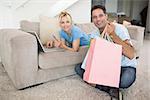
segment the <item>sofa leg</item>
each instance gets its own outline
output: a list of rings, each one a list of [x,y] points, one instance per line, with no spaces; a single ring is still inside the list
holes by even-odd
[[[123,92],[121,91],[119,91],[119,100],[123,100]]]
[[[124,99],[123,95],[124,97],[124,91],[123,90],[119,90],[119,94],[118,98],[112,97],[111,95],[111,100],[124,100],[123,97]]]

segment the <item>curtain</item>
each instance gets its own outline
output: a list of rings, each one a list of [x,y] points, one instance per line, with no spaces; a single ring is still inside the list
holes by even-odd
[[[147,18],[146,25],[147,23],[146,28],[146,33],[149,34],[150,34],[150,0],[149,0],[148,9],[147,16]]]

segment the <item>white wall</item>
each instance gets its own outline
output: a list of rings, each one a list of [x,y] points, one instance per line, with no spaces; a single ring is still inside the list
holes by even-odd
[[[15,27],[19,27],[19,22],[22,20],[39,21],[39,15],[44,15],[50,13],[49,8],[57,2],[60,0],[29,0],[25,5],[19,8],[15,9],[15,7],[12,7],[12,9],[9,9],[5,7],[0,6],[0,16],[2,15],[2,17],[0,17],[0,23],[2,21],[6,23],[1,25],[1,29],[3,27],[7,27],[11,26]],[[75,4],[67,9],[68,12],[70,12],[73,18],[74,22],[80,23],[83,22],[90,22],[90,14],[91,4],[91,0],[78,0]],[[17,2],[13,4],[17,5]],[[14,0],[17,1],[19,2],[19,0]],[[66,1],[67,3],[67,0]]]
[[[105,5],[107,12],[112,12],[117,13],[117,9],[118,5],[117,7],[118,3],[118,0],[106,0]]]
[[[41,16],[41,14],[46,12],[51,5],[55,4],[56,0],[42,0],[44,1],[40,0],[35,1],[37,0],[32,0],[30,1],[23,6],[15,10],[14,13],[15,18],[13,19],[17,22],[15,23],[17,27],[18,25],[19,27],[19,22],[22,20],[37,21],[38,21],[39,17],[40,14]]]
[[[91,21],[91,0],[79,0],[76,4],[70,7],[68,8],[70,9],[67,9],[68,13],[69,11],[72,16],[75,23],[86,23]]]
[[[13,18],[11,9],[7,8],[9,7],[2,6],[4,5],[0,3],[0,29],[3,28],[9,27],[9,28],[13,27]]]

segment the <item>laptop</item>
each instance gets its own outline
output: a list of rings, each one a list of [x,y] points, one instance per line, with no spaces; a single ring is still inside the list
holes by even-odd
[[[60,48],[47,48],[44,46],[43,45],[41,42],[40,38],[39,37],[35,31],[30,31],[27,33],[29,33],[35,36],[37,40],[38,46],[38,51],[46,53],[47,52],[57,52],[55,51],[60,52],[64,51],[64,49]]]

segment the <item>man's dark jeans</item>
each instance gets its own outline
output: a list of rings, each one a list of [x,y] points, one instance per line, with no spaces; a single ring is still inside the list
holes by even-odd
[[[124,88],[122,89],[130,87],[134,82],[136,78],[136,68],[128,66],[124,67],[121,67],[121,71],[120,80],[119,88]],[[83,73],[84,75],[85,70],[81,68],[81,64],[77,64],[75,68],[76,73],[82,78],[83,78]]]

